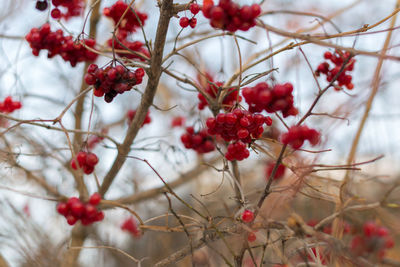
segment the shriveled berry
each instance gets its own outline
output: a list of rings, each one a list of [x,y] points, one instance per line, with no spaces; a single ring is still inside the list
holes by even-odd
[[[35,7],[37,10],[42,11],[46,10],[48,7],[48,5],[47,0],[42,0],[44,1],[37,1]]]

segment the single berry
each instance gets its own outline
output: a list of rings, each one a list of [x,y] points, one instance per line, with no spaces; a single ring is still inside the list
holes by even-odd
[[[251,211],[246,209],[243,213],[242,216],[242,221],[248,223],[252,222],[254,218],[254,213]]]
[[[179,22],[180,26],[183,28],[184,28],[188,27],[190,22],[189,18],[185,17],[182,17]]]
[[[377,230],[376,224],[373,222],[366,222],[363,227],[364,235],[368,237],[370,237],[374,235],[375,235],[375,234]]]
[[[248,232],[247,238],[249,242],[254,242],[256,239],[257,238],[254,232],[250,232],[249,234]]]
[[[35,8],[40,11],[43,11],[47,9],[48,8],[48,4],[46,0],[42,1],[37,1],[36,4]]]
[[[61,17],[61,12],[58,8],[54,8],[51,12],[51,17],[55,19],[60,19]]]
[[[100,194],[96,192],[97,193],[94,193],[91,197],[90,196],[89,203],[95,206],[99,204],[101,200],[102,199]]]
[[[189,8],[192,14],[195,15],[200,11],[200,6],[196,3],[192,3]]]
[[[69,210],[69,209],[66,203],[59,203],[57,206],[57,212],[62,215],[66,216],[68,214]]]
[[[189,24],[191,28],[195,28],[195,27],[197,24],[197,19],[196,18],[192,18],[189,20]]]

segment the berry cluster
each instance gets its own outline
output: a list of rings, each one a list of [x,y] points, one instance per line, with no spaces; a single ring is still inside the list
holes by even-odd
[[[47,0],[38,0],[36,3],[35,8],[40,11],[43,11],[47,9],[48,8],[48,4]]]
[[[283,164],[279,164],[276,171],[275,175],[273,179],[276,180],[277,180],[283,177],[285,173],[286,169],[286,168]],[[265,174],[267,181],[271,175],[273,170],[275,167],[275,162],[270,162],[266,165]]]
[[[131,109],[127,111],[126,116],[128,121],[128,125],[130,125],[132,122],[135,116],[136,112],[136,110],[133,110]],[[150,124],[151,122],[150,112],[148,111],[146,114],[146,116],[144,121],[142,125],[142,127],[146,124]]]
[[[67,20],[72,17],[76,16],[80,16],[82,14],[84,7],[84,0],[52,0],[52,4],[56,7],[51,11],[51,14],[52,18],[57,19],[64,18]],[[62,13],[59,7],[63,8],[61,9],[66,9],[66,13]]]
[[[82,168],[85,174],[91,174],[94,170],[95,165],[99,162],[98,158],[95,153],[81,151],[76,155],[76,159],[80,168]],[[79,169],[74,158],[71,161],[71,168],[75,170]]]
[[[321,73],[325,75],[328,82],[332,82],[333,78],[338,75],[337,80],[336,78],[337,84],[334,85],[335,90],[341,90],[343,85],[350,90],[354,88],[354,86],[352,83],[352,76],[347,73],[354,69],[355,60],[349,52],[343,52],[336,50],[334,54],[328,51],[324,53],[324,58],[331,61],[335,65],[331,68],[330,64],[326,61],[320,64],[315,72],[318,77]],[[342,68],[344,63],[346,63],[342,71],[339,75],[338,74]]]
[[[82,203],[79,198],[75,197],[69,198],[67,202],[62,202],[57,205],[57,212],[65,217],[69,225],[73,225],[79,220],[81,220],[82,225],[88,225],[98,221],[102,221],[104,218],[104,214],[102,211],[98,211],[96,207],[101,201],[101,197],[99,193],[94,193],[90,198],[88,203]]]
[[[320,133],[314,129],[311,129],[305,125],[301,125],[299,126],[295,125],[291,127],[290,127],[287,133],[282,134],[281,137],[281,142],[284,144],[289,145],[294,149],[299,149],[303,144],[305,140],[309,141],[311,145],[315,145],[319,143],[320,139]]]
[[[0,101],[0,112],[5,113],[11,113],[16,110],[21,108],[22,106],[21,102],[19,101],[13,101],[11,96],[7,96],[1,103]]]
[[[253,221],[254,219],[254,212],[253,212],[250,210],[246,209],[242,214],[242,221],[246,223],[249,223]]]
[[[144,24],[147,18],[147,14],[138,11],[130,7],[125,3],[120,0],[110,7],[104,8],[103,13],[106,17],[110,17],[116,25],[120,20],[123,15],[124,15],[123,19],[118,26],[118,29],[129,32],[134,32]],[[129,10],[124,14],[127,9]]]
[[[238,160],[239,161],[243,160],[249,157],[250,153],[246,146],[246,144],[241,141],[235,141],[237,142],[230,143],[227,148],[227,151],[225,155],[225,158],[230,161]]]
[[[219,134],[226,142],[232,141],[236,141],[240,140],[246,143],[252,143],[252,138],[256,139],[259,138],[264,131],[263,124],[271,125],[272,121],[270,117],[266,117],[261,114],[253,114],[247,111],[242,110],[237,108],[231,112],[227,113],[219,113],[215,118],[211,117],[207,119],[206,124],[208,128],[208,134],[213,135]]]
[[[99,68],[96,64],[92,64],[88,66],[87,73],[84,78],[86,83],[89,85],[94,85],[95,88],[94,93],[95,96],[100,97],[104,96],[105,101],[108,103],[112,102],[113,98],[118,94],[121,94],[132,89],[133,86],[141,83],[144,75],[144,70],[141,68],[137,68],[135,72],[130,71],[123,66],[122,65],[118,65],[114,67],[110,66],[103,68]]]
[[[233,32],[239,30],[246,31],[257,24],[255,20],[261,13],[261,9],[258,4],[254,4],[250,6],[246,5],[241,7],[237,4],[229,0],[220,0],[218,5],[214,5],[213,0],[204,0],[203,5],[202,11],[204,16],[210,20],[210,24],[212,27]]]
[[[200,11],[200,6],[196,3],[192,3],[189,8],[190,11],[193,15],[193,17],[189,19],[188,17],[182,17],[179,22],[180,26],[183,28],[185,28],[189,26],[194,29],[197,24],[197,20],[194,16]]]
[[[93,39],[88,39],[84,40],[79,43],[75,43],[72,36],[64,36],[62,30],[60,29],[54,32],[52,32],[48,23],[46,23],[40,28],[34,28],[27,34],[25,38],[29,43],[32,50],[32,55],[38,56],[41,50],[48,50],[48,58],[51,58],[59,54],[65,61],[69,62],[73,68],[79,62],[88,61],[92,61],[96,59],[98,55],[90,50],[86,49],[86,47],[94,48],[96,41]]]
[[[394,242],[393,238],[389,235],[389,231],[386,227],[380,226],[373,222],[366,222],[363,226],[363,230],[362,234],[357,235],[352,238],[350,247],[352,252],[356,255],[360,256],[365,255],[374,255],[381,259],[384,257],[386,250],[391,248],[394,246]]]
[[[223,82],[214,82],[213,78],[210,74],[206,73],[204,77],[198,76],[199,83],[201,87],[208,96],[214,99],[216,98],[219,91],[223,85]],[[225,110],[230,110],[236,103],[241,101],[242,99],[237,89],[235,88],[229,88],[227,93],[223,99],[222,104]],[[208,104],[207,99],[199,92],[198,97],[199,101],[198,108],[202,111]]]
[[[207,153],[213,151],[215,148],[213,141],[212,143],[212,138],[211,136],[207,134],[207,130],[204,129],[199,131],[200,132],[195,132],[193,127],[187,127],[186,129],[186,133],[185,133],[181,136],[181,140],[185,147],[185,148],[189,149],[193,149],[198,153],[202,154],[203,153]]]
[[[253,87],[247,87],[242,89],[242,94],[246,102],[249,106],[249,112],[260,112],[264,110],[270,113],[281,111],[284,117],[292,115],[294,116],[298,114],[298,110],[293,106],[294,102],[293,95],[293,87],[291,83],[277,84],[271,87],[265,82],[261,82]]]
[[[136,238],[140,238],[141,236],[141,231],[138,229],[137,224],[134,218],[133,217],[129,217],[131,218],[126,219],[121,226],[121,230],[126,231],[133,235]]]
[[[174,117],[171,122],[171,127],[180,127],[184,125],[185,121],[185,117],[181,116],[176,116],[178,117]]]
[[[128,32],[124,31],[120,31],[116,36],[117,40],[114,41],[114,43],[112,38],[107,41],[108,46],[117,50],[117,55],[124,57],[128,59],[137,59],[141,61],[145,61],[145,60],[144,56],[148,58],[150,57],[150,55],[147,49],[142,42],[138,41],[128,41]],[[139,53],[143,55],[143,56],[133,53],[134,52]]]
[[[194,29],[197,24],[197,19],[194,17],[190,19],[186,17],[182,17],[179,21],[179,25],[183,28],[185,28],[189,26]]]

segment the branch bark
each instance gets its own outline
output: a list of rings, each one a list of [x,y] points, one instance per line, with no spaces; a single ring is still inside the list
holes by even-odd
[[[173,13],[173,0],[163,0],[160,11],[160,18],[158,24],[154,46],[154,47],[150,61],[150,67],[147,72],[148,76],[148,82],[135,116],[129,128],[123,143],[118,148],[118,153],[111,168],[105,177],[99,191],[102,196],[106,193],[123,165],[130,150],[130,147],[138,132],[144,120],[149,108],[153,102],[154,97],[156,93],[162,71],[162,58],[170,19]]]

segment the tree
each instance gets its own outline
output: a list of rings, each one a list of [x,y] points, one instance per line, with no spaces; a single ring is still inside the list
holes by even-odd
[[[15,237],[4,236],[4,240],[16,248],[5,250],[3,267],[16,260],[23,266],[177,266],[334,266],[399,265],[391,255],[394,247],[398,202],[393,193],[397,190],[398,180],[379,179],[372,170],[365,173],[370,179],[358,180],[363,166],[376,166],[385,151],[379,140],[373,154],[360,150],[363,135],[375,127],[367,125],[373,106],[387,115],[387,105],[380,105],[379,100],[389,96],[394,99],[392,69],[400,58],[392,51],[399,2],[391,9],[379,10],[366,19],[356,15],[365,10],[359,0],[328,13],[335,4],[313,1],[305,4],[223,0],[185,1],[128,1],[39,0],[32,2],[18,2],[31,16],[38,19],[37,26],[29,28],[22,23],[21,9],[10,0],[5,8],[4,22],[17,24],[24,32],[19,36],[13,28],[0,35],[5,48],[1,55],[5,63],[3,80],[6,93],[0,105],[2,128],[1,149],[4,160],[2,200],[4,229]],[[368,41],[382,42],[381,49],[369,47]],[[319,3],[322,7],[313,11],[311,3]],[[23,44],[21,50],[16,49],[15,42]]]

